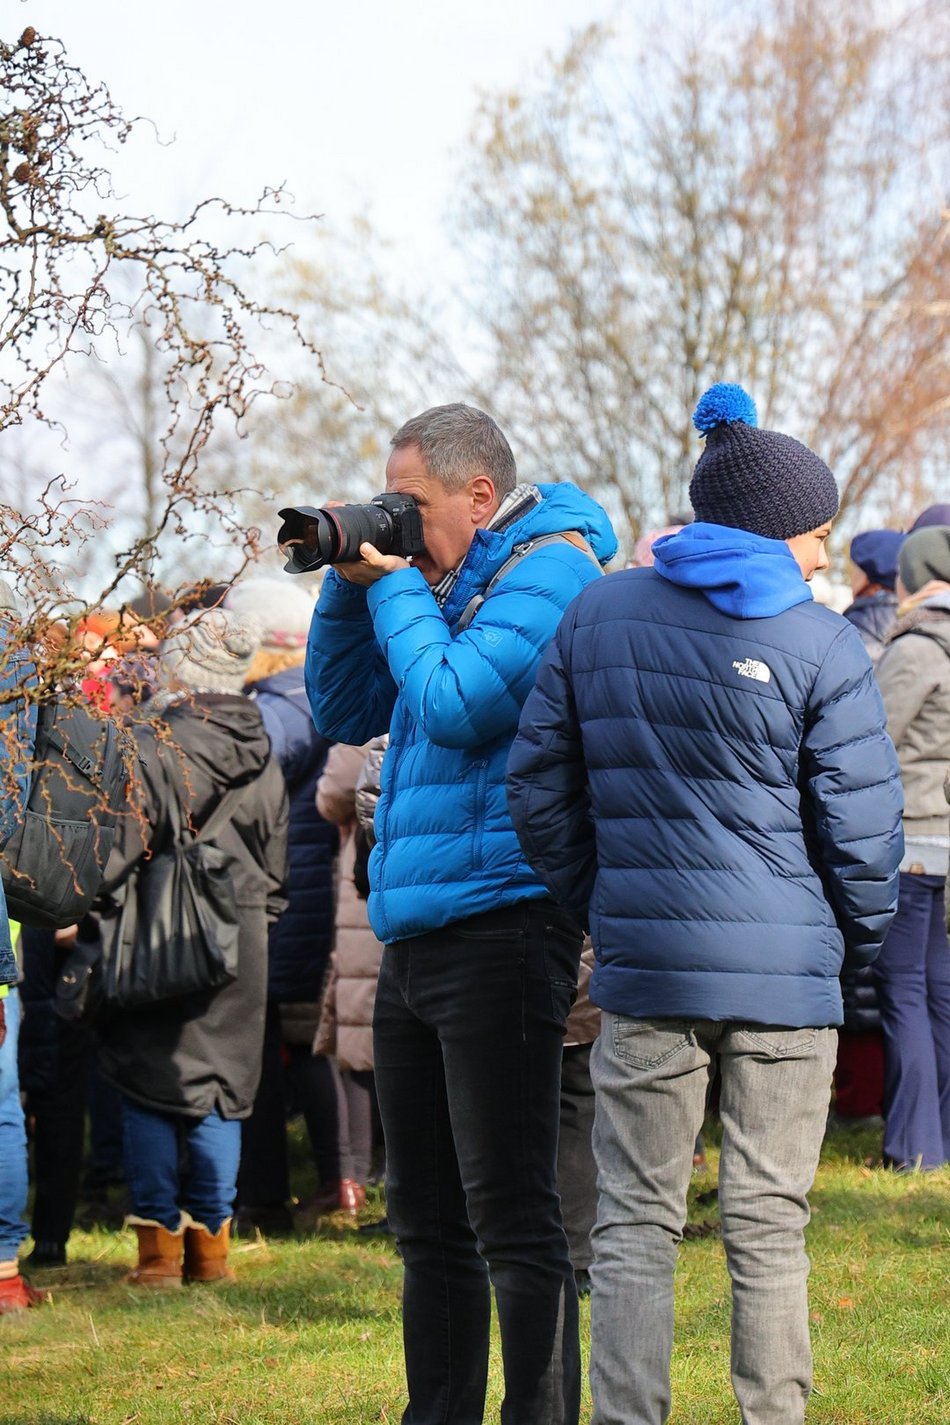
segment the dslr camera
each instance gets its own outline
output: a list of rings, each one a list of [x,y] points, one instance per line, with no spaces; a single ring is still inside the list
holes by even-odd
[[[278,545],[287,557],[284,571],[299,574],[313,571],[325,565],[360,560],[359,546],[367,541],[381,553],[407,557],[422,553],[424,548],[421,514],[414,497],[398,494],[381,494],[365,505],[353,504],[321,509],[307,506],[283,508],[278,513],[282,523],[277,535]]]

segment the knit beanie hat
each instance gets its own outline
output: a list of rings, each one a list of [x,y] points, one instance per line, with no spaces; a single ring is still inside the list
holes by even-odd
[[[689,492],[697,520],[742,529],[774,540],[786,540],[817,528],[836,516],[839,500],[835,479],[825,462],[798,441],[782,433],[757,428],[756,405],[740,385],[718,382],[703,395],[693,416],[693,424],[706,438],[705,448],[695,468]]]
[[[862,532],[853,539],[849,551],[851,560],[871,581],[893,591],[895,585],[899,551],[905,537],[901,532],[882,529]]]
[[[906,536],[901,546],[899,560],[900,577],[909,594],[914,594],[932,579],[950,584],[950,525],[944,526],[926,526]]]
[[[921,528],[932,526],[950,526],[950,504],[934,504],[924,509],[917,517],[908,532],[915,532]]]
[[[232,586],[225,598],[225,608],[243,616],[253,616],[261,629],[261,646],[269,650],[279,650],[299,648],[306,646],[314,609],[314,602],[301,586],[285,578],[256,577],[238,583]]]
[[[248,668],[260,642],[260,631],[255,622],[222,609],[195,610],[173,629],[160,646],[159,681],[164,688],[169,686],[174,677],[192,692],[241,693]]]

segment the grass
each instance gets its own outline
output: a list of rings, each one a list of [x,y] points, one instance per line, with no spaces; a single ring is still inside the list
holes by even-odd
[[[150,1294],[122,1284],[134,1256],[131,1234],[99,1227],[73,1234],[68,1268],[33,1274],[33,1283],[50,1291],[45,1308],[0,1320],[0,1425],[317,1425],[398,1422],[404,1405],[399,1309],[401,1264],[389,1243],[330,1226],[324,1232],[289,1240],[236,1241],[232,1251],[240,1282],[234,1287]],[[866,1164],[879,1147],[873,1135],[839,1132],[829,1135],[812,1198],[814,1213],[809,1239],[815,1385],[808,1425],[948,1425],[950,1409],[950,1170],[903,1178]],[[680,1250],[672,1425],[735,1425],[737,1410],[729,1387],[728,1285],[709,1178],[696,1181],[690,1215],[696,1233]],[[486,1419],[498,1419],[502,1385],[495,1350]],[[586,1353],[590,1307],[581,1306]],[[584,1419],[591,1409],[585,1387]]]

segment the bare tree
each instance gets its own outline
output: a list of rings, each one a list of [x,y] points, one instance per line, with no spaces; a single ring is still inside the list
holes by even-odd
[[[127,139],[134,124],[117,109],[104,85],[91,83],[68,59],[61,43],[27,28],[16,43],[0,43],[0,294],[8,314],[0,334],[0,430],[54,420],[45,407],[53,376],[82,356],[96,356],[134,332],[148,333],[144,360],[160,367],[160,378],[144,370],[137,412],[146,493],[144,525],[114,557],[95,601],[107,601],[130,571],[148,572],[162,549],[216,531],[220,541],[232,545],[235,568],[257,548],[257,531],[245,529],[233,487],[205,482],[200,471],[216,423],[223,415],[240,424],[259,398],[282,389],[258,352],[283,341],[322,374],[322,358],[291,309],[259,300],[245,284],[271,248],[268,243],[220,243],[209,234],[229,221],[242,233],[248,220],[289,218],[280,189],[268,191],[253,210],[235,208],[219,197],[205,200],[180,223],[126,213],[115,197],[102,156]],[[0,561],[40,618],[70,595],[62,577],[67,550],[92,537],[110,515],[54,475],[31,505],[0,504]]]
[[[463,179],[468,199],[460,242],[478,272],[471,299],[490,323],[494,404],[545,467],[597,489],[634,534],[685,505],[688,474],[698,449],[689,414],[703,389],[717,379],[740,380],[758,400],[760,422],[795,431],[824,455],[839,476],[845,510],[904,517],[944,478],[950,443],[948,359],[950,243],[950,11],[928,3],[895,20],[879,18],[875,5],[843,6],[830,0],[765,0],[735,12],[694,7],[692,29],[671,27],[668,6],[634,58],[610,31],[595,25],[580,35],[531,92],[490,97],[481,106]]]

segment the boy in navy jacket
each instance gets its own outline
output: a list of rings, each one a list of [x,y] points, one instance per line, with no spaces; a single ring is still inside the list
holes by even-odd
[[[812,1385],[803,1231],[827,1113],[841,1003],[839,972],[873,961],[894,911],[901,849],[899,772],[868,657],[852,625],[814,602],[807,581],[828,562],[823,548],[839,503],[835,481],[825,463],[796,440],[756,427],[754,404],[740,387],[719,384],[704,396],[693,419],[707,439],[689,490],[698,522],[656,543],[654,568],[625,571],[591,585],[568,609],[527,700],[509,762],[509,804],[526,856],[556,898],[590,925],[597,958],[590,996],[606,1013],[591,1067],[598,1099],[595,1139],[600,1196],[594,1260],[591,1370],[595,1425],[659,1424],[669,1415],[674,1263],[685,1220],[693,1143],[702,1123],[708,1077],[717,1061],[722,1074],[720,1196],[723,1235],[733,1286],[732,1379],[745,1425],[796,1425]]]

